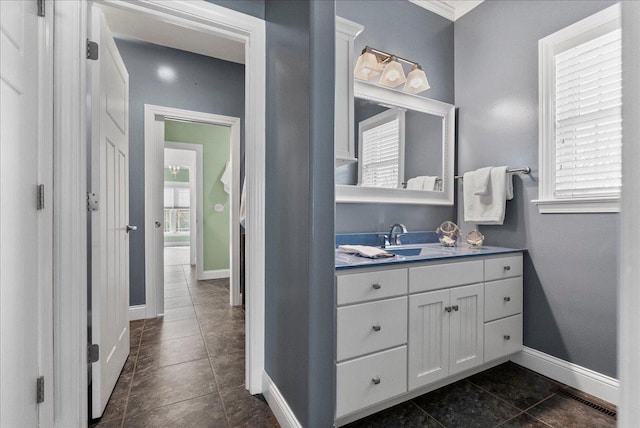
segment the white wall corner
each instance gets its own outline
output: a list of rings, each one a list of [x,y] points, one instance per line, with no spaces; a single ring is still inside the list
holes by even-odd
[[[617,406],[619,402],[619,381],[616,379],[589,369],[524,346],[522,352],[516,354],[511,357],[511,361],[524,367],[601,399],[613,404]]]
[[[266,400],[280,425],[284,428],[302,428],[302,426],[289,406],[285,399],[280,392],[276,385],[267,373],[263,370],[263,394]]]
[[[129,309],[129,321],[139,320],[141,319],[145,319],[147,318],[146,313],[146,305],[132,305]]]

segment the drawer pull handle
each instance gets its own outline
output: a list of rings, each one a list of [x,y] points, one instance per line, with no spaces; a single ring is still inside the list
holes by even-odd
[[[506,271],[509,271],[511,268],[511,266],[504,266],[504,268],[502,268]]]
[[[377,385],[380,384],[381,380],[380,378],[376,376],[377,377],[373,377],[372,380],[373,384]]]
[[[504,301],[506,302],[510,302],[511,298],[509,296],[505,296],[507,297],[504,297]]]
[[[459,310],[459,306],[457,305],[455,305],[451,308],[455,311],[458,311]]]
[[[373,325],[372,329],[377,332],[379,332],[381,330],[381,326],[379,325]]]
[[[377,290],[381,288],[381,285],[378,283],[374,283],[373,285],[372,283],[372,288]]]
[[[510,335],[505,335],[503,336],[504,340],[510,340]]]
[[[452,307],[450,306],[448,306],[443,309],[447,312],[451,312],[452,311]]]

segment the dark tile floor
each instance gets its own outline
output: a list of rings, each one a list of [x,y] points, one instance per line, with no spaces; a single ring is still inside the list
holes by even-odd
[[[348,425],[349,428],[372,427],[451,427],[470,428],[499,427],[564,428],[615,427],[617,422],[614,418],[577,401],[566,397],[558,391],[565,390],[614,411],[615,406],[568,387],[509,362],[469,378],[444,387],[360,420]]]
[[[165,316],[159,318],[131,322],[131,351],[102,418],[92,423],[95,427],[279,427],[269,407],[261,396],[252,396],[244,387],[244,363],[244,312],[241,308],[229,306],[228,280],[196,281],[190,266],[165,266]]]

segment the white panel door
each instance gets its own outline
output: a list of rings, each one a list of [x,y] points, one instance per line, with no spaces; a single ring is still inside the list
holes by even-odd
[[[480,283],[468,286],[452,288],[450,292],[450,302],[452,306],[450,328],[450,374],[454,374],[482,364],[484,360],[484,284]]]
[[[409,390],[443,379],[449,375],[449,325],[450,321],[449,290],[443,290],[409,296],[409,334],[408,345],[409,351],[408,364]]]
[[[92,192],[97,194],[99,201],[99,209],[93,213],[91,218],[92,254],[92,343],[100,345],[100,360],[92,365],[92,417],[96,418],[101,416],[129,353],[129,255],[128,220],[129,216],[128,195],[129,184],[128,179],[128,121],[129,77],[101,11],[96,7],[92,7],[91,39],[99,43],[99,60],[88,62],[91,68],[92,136],[91,174]]]
[[[36,192],[38,180],[38,20],[35,0],[2,1],[0,3],[0,287],[0,427],[26,426],[33,427],[38,425],[38,407],[36,403],[36,381],[39,372],[38,361],[38,318],[40,313],[38,299],[38,221]]]

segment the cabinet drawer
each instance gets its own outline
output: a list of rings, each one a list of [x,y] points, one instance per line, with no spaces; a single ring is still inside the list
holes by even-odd
[[[404,344],[407,342],[407,296],[393,299],[342,307],[337,309],[337,360],[339,361],[361,355]]]
[[[336,373],[336,417],[340,417],[403,393],[407,391],[407,347],[402,347],[382,352],[347,362],[337,364]]]
[[[485,260],[485,281],[489,281],[512,277],[521,276],[523,270],[522,255],[518,254],[517,256],[513,256],[501,258],[489,259]]]
[[[407,269],[395,269],[381,271],[353,274],[343,275],[337,276],[337,304],[341,305],[391,297],[402,295],[407,293]]]
[[[459,262],[444,264],[439,264],[414,268],[409,268],[409,289],[410,293],[427,291],[455,286],[477,283],[483,281],[483,260],[476,261]]]
[[[485,283],[485,296],[484,321],[486,322],[505,317],[517,314],[522,313],[523,303],[523,292],[522,277],[517,277],[508,279]]]
[[[522,314],[517,315],[491,322],[485,324],[485,332],[484,334],[485,344],[484,348],[485,352],[485,363],[492,360],[518,352],[522,349]]]

